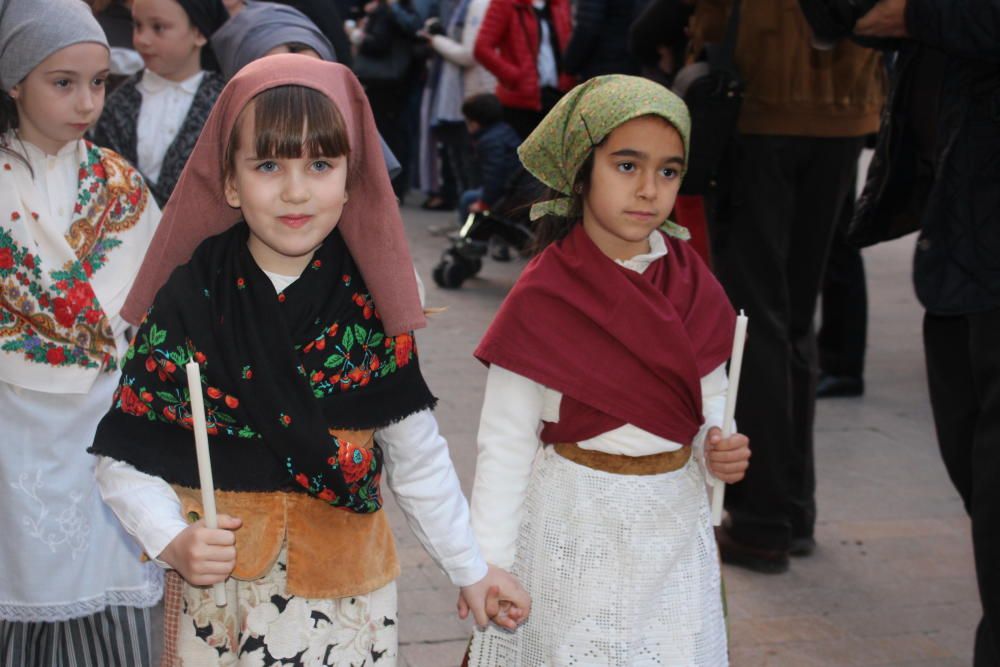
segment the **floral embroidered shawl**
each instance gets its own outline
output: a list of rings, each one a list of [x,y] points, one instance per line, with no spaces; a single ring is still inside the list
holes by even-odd
[[[247,248],[248,227],[243,222],[201,244],[189,262],[177,269],[159,292],[129,351],[111,412],[101,422],[91,452],[126,461],[145,472],[185,486],[199,487],[184,364],[193,358],[201,364],[215,485],[222,490],[250,491],[303,490],[334,505],[360,512],[372,512],[381,506],[378,488],[382,460],[379,448],[366,449],[337,438],[331,431],[376,429],[434,405],[435,400],[421,376],[411,331],[387,337],[375,304],[338,229],[333,230],[300,278],[277,295],[269,278],[257,266]]]
[[[80,167],[77,197],[68,231],[65,220],[50,219],[28,165],[4,152],[0,158],[3,180],[0,189],[0,381],[41,392],[86,393],[100,374],[117,370],[115,336],[108,317],[118,314],[139,267],[160,215],[139,173],[118,155],[81,140],[76,149]],[[7,133],[0,141],[19,150],[14,133]]]

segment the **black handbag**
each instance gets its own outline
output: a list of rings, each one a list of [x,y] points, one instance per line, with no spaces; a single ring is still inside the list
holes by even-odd
[[[706,45],[704,58],[681,68],[674,79],[673,91],[684,100],[690,111],[692,122],[689,154],[687,158],[687,171],[680,192],[688,195],[706,195],[717,188],[717,179],[736,131],[745,88],[744,82],[733,61],[740,14],[740,0],[734,0],[723,43]]]
[[[388,52],[379,56],[374,56],[359,52],[354,57],[353,70],[358,79],[363,83],[386,84],[398,83],[406,77],[413,61],[413,48],[408,39],[397,38],[393,39]]]

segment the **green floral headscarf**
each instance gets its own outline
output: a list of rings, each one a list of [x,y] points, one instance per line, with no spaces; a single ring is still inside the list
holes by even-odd
[[[658,83],[639,77],[623,75],[607,75],[593,78],[577,86],[562,98],[518,149],[519,156],[526,169],[544,184],[567,196],[537,203],[531,209],[530,218],[534,220],[548,214],[565,217],[572,215],[572,189],[579,170],[593,149],[617,127],[632,119],[647,115],[657,115],[668,121],[680,134],[688,155],[691,121],[687,107],[679,97]],[[667,221],[667,231],[677,236],[688,237],[687,230]]]

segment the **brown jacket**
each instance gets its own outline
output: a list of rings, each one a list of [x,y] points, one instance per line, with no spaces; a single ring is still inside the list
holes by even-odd
[[[811,31],[795,0],[741,0],[741,12],[735,61],[746,82],[746,92],[738,128],[744,134],[783,135],[818,137],[855,137],[877,132],[885,93],[885,79],[881,54],[844,40],[828,51],[815,50],[810,43]],[[699,53],[704,42],[722,42],[732,0],[698,0],[692,20],[692,53]]]

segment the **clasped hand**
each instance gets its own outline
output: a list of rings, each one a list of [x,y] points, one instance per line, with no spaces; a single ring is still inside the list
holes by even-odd
[[[732,484],[742,480],[749,465],[749,459],[751,455],[748,437],[742,434],[736,433],[723,439],[721,430],[717,427],[711,427],[707,433],[705,445],[707,466],[712,475],[726,484]]]
[[[465,620],[471,612],[477,626],[484,628],[491,621],[508,630],[513,630],[528,618],[531,606],[530,596],[520,583],[517,578],[503,569],[493,565],[489,565],[488,573],[483,579],[471,586],[462,586],[457,605],[459,617]]]

